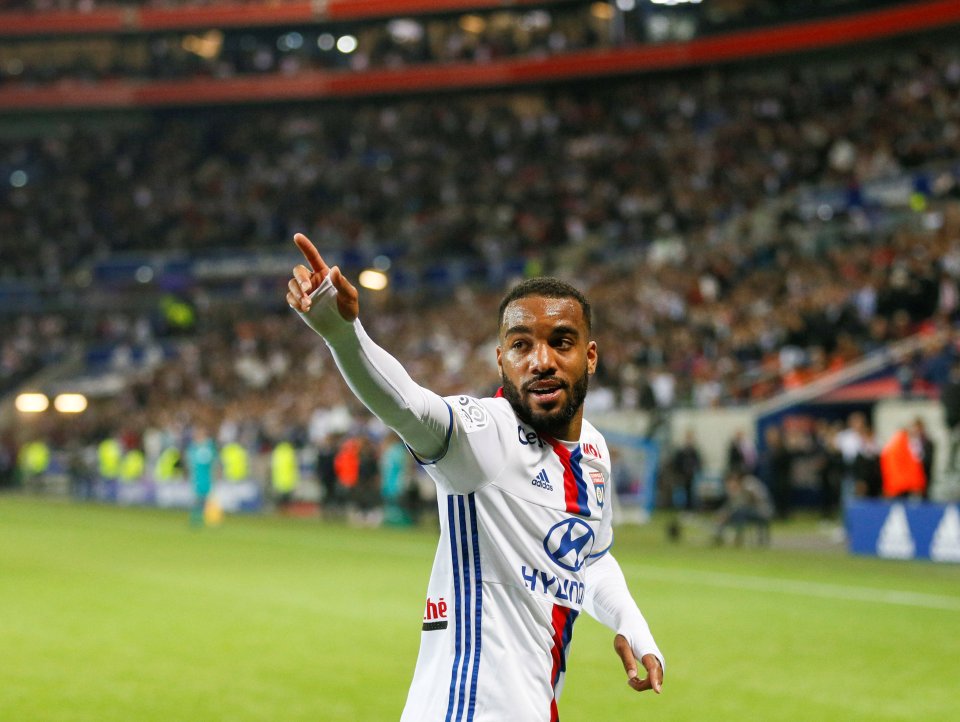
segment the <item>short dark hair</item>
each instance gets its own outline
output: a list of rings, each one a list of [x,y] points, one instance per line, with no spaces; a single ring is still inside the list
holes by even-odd
[[[592,313],[590,303],[579,290],[562,280],[552,277],[535,277],[523,281],[514,286],[503,298],[499,306],[498,327],[502,326],[506,308],[511,302],[523,298],[535,296],[558,299],[569,298],[578,302],[581,307],[588,331],[592,329]]]

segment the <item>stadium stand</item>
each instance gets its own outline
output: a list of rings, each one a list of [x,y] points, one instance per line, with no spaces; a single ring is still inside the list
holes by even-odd
[[[32,131],[10,114],[0,119],[0,240],[0,296],[4,297],[1,393],[70,356],[82,360],[63,372],[94,390],[92,409],[77,420],[48,419],[43,433],[96,439],[122,430],[157,428],[174,437],[196,417],[257,445],[289,438],[317,441],[330,407],[362,416],[324,361],[303,351],[303,330],[290,320],[279,291],[293,259],[288,238],[303,229],[354,274],[369,265],[388,265],[394,290],[364,300],[396,312],[370,320],[371,330],[439,392],[491,392],[494,306],[506,279],[540,270],[572,278],[596,299],[603,361],[590,401],[597,410],[720,406],[753,403],[808,384],[900,341],[915,340],[904,393],[934,395],[956,350],[953,332],[960,310],[960,44],[936,32],[861,48],[699,68],[666,67],[643,75],[450,94],[418,94],[318,102],[305,98],[279,107],[248,95],[242,105],[34,113]],[[184,49],[189,26],[160,34],[27,37],[4,46],[0,90],[78,82],[97,89],[120,78],[148,82],[201,75],[215,80],[250,73],[302,75],[327,67],[317,44],[324,25],[259,26],[222,30],[215,59]],[[596,4],[560,3],[556,7],[504,10],[477,4],[485,29],[468,48],[462,15],[434,15],[419,23],[435,44],[394,45],[387,18],[359,19],[359,48],[342,72],[361,74],[371,67],[403,68],[617,47],[623,51],[655,40],[633,10],[606,18],[589,37],[567,37],[563,28],[584,27]],[[740,3],[741,13],[711,24],[702,17],[696,35],[705,37],[760,22],[760,3]],[[49,65],[11,66],[11,53],[38,54],[52,43],[66,43]],[[543,32],[514,33],[536,11],[550,15]],[[863,4],[820,3],[825,15],[862,9]],[[2,11],[46,10],[44,3],[6,3]],[[312,379],[309,397],[293,380],[302,372]],[[499,27],[512,41],[502,45],[490,28]],[[634,31],[614,27],[616,19],[634,21]],[[82,3],[68,9],[66,15],[94,9]],[[260,43],[270,56],[257,68]]]

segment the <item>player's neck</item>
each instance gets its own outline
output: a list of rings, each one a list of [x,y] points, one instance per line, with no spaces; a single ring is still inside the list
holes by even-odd
[[[542,431],[538,430],[538,433],[542,433],[547,435],[558,441],[573,444],[579,443],[582,430],[582,412],[572,419],[566,429],[557,429],[550,431],[546,430]]]

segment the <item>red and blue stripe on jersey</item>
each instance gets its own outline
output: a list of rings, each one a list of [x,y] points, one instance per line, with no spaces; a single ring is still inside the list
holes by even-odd
[[[588,497],[588,491],[580,463],[582,456],[582,451],[579,443],[572,452],[561,442],[545,435],[544,440],[548,442],[561,463],[563,470],[563,480],[565,499],[565,507],[567,512],[581,516],[590,516]]]
[[[559,718],[556,699],[557,689],[562,675],[566,670],[566,660],[567,650],[572,638],[573,626],[579,613],[571,608],[554,604],[552,612],[552,641],[551,655],[553,661],[551,673],[551,684],[553,691],[550,708],[550,722],[558,722]]]
[[[569,450],[559,441],[551,437],[541,434],[541,438],[548,442],[561,462],[563,472],[566,512],[586,517],[590,515],[588,496],[588,491],[580,465],[582,453],[579,443],[573,452]],[[499,387],[494,397],[499,398],[504,397],[503,388]]]

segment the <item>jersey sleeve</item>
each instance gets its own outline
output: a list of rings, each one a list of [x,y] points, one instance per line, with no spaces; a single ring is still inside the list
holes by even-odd
[[[444,453],[452,431],[452,417],[450,408],[438,394],[417,384],[398,361],[369,338],[358,319],[348,323],[340,317],[336,302],[336,292],[328,275],[312,296],[314,303],[309,313],[298,312],[302,319],[324,338],[342,375],[356,396],[369,410],[397,433],[411,449],[427,458],[438,457]]]
[[[418,459],[440,488],[448,493],[471,493],[496,480],[505,467],[509,448],[510,430],[516,431],[508,422],[508,416],[500,406],[504,402],[494,399],[480,399],[468,396],[451,396],[444,399],[450,411],[450,434],[443,457],[433,460]]]
[[[609,553],[613,546],[614,538],[612,523],[612,495],[608,495],[605,503],[600,525],[592,553],[588,556],[587,563],[589,565],[593,563],[598,559]]]
[[[654,654],[665,670],[665,662],[643,615],[631,594],[620,566],[610,551],[613,545],[613,501],[615,494],[605,493],[601,521],[593,551],[587,559],[586,582],[586,591],[584,599],[584,608],[589,614],[615,632],[624,635],[638,660],[646,654]],[[608,464],[604,469],[606,491],[612,491],[612,467]],[[609,450],[600,436],[601,457],[610,460]]]
[[[614,538],[613,528],[614,498],[611,466],[607,463],[603,469],[604,481],[602,512],[600,524],[597,533],[597,538],[592,551],[587,560],[588,565],[592,564],[597,560],[608,554],[613,546]],[[600,437],[598,442],[601,446],[602,452],[601,456],[605,459],[610,459],[609,451],[602,437]]]
[[[653,654],[660,662],[662,670],[666,669],[664,658],[641,611],[631,595],[622,571],[613,554],[607,554],[588,568],[586,579],[586,592],[584,598],[584,608],[588,614],[618,634],[622,634],[627,640],[637,660],[648,654]]]

